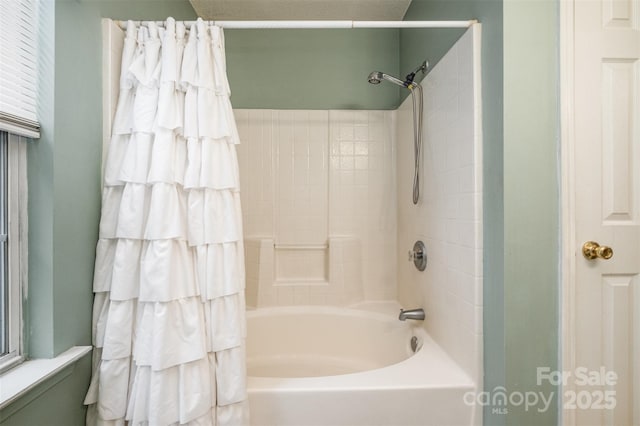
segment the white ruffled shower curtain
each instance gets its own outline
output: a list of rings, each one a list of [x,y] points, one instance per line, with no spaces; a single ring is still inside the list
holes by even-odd
[[[162,29],[151,22],[139,27],[129,21],[123,50],[119,96],[105,171],[102,210],[94,276],[93,355],[93,377],[85,402],[89,407],[86,423],[101,425],[241,425],[249,423],[246,398],[244,270],[238,167],[235,146],[239,141],[229,97],[230,91],[226,75],[223,30],[199,20],[190,28],[169,18]]]

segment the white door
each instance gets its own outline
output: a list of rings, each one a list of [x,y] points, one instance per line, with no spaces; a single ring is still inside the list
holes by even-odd
[[[565,262],[563,266],[565,276],[563,324],[563,369],[567,377],[562,397],[565,425],[605,425],[640,426],[640,26],[640,0],[576,0],[570,2],[573,6],[562,5],[565,12],[562,31],[564,36],[563,53],[571,57],[560,58],[563,64],[563,86],[564,130],[563,139],[565,184],[564,188]],[[582,253],[583,243],[592,240],[613,250],[611,259],[596,258],[588,261]],[[565,32],[573,25],[572,35]]]

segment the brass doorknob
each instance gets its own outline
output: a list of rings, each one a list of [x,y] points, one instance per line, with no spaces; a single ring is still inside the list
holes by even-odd
[[[601,246],[596,242],[592,241],[588,241],[584,243],[582,248],[582,252],[585,258],[589,260],[600,258],[605,260],[610,259],[613,255],[613,251],[610,247],[606,246]]]

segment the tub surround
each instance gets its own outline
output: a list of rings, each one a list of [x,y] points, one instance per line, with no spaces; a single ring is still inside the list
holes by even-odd
[[[429,333],[477,383],[481,383],[482,348],[482,167],[479,58],[480,26],[475,25],[465,33],[423,81],[424,97],[423,165],[420,203],[415,207],[411,201],[411,183],[413,175],[412,118],[411,99],[406,99],[397,112],[397,138],[398,250],[398,300],[404,305],[423,306],[427,314],[425,325]],[[425,241],[429,264],[424,272],[418,272],[407,259],[407,253],[417,238]]]
[[[318,378],[290,378],[252,377],[249,383],[253,415],[269,424],[439,424],[480,424],[482,411],[462,403],[464,392],[482,387],[482,161],[480,75],[480,25],[473,25],[422,81],[424,97],[421,197],[417,206],[412,204],[413,154],[413,131],[411,97],[395,111],[311,111],[235,110],[242,143],[239,152],[246,245],[247,297],[249,305],[259,308],[298,305],[363,306],[362,301],[399,301],[404,308],[424,308],[427,317],[418,325],[426,330],[427,350],[394,365],[365,372]],[[406,254],[418,239],[425,242],[428,261],[426,271],[418,272]],[[376,379],[370,382],[369,377],[387,376],[391,389]],[[404,368],[416,362],[415,370]],[[398,310],[391,316],[397,321]]]
[[[241,179],[247,274],[247,298],[249,306],[304,305],[346,305],[368,300],[392,300],[396,299],[395,272],[395,209],[389,207],[395,205],[394,164],[393,155],[394,113],[387,111],[335,111],[247,110],[237,109],[235,113],[242,144],[238,148]]]

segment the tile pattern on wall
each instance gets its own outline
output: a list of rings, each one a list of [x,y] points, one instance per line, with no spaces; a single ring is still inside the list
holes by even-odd
[[[328,167],[327,162],[328,140],[328,111],[287,111],[276,111],[272,129],[274,140],[276,181],[275,194],[275,245],[304,246],[308,248],[314,245],[326,246],[328,234]]]
[[[367,300],[392,300],[396,297],[395,274],[395,198],[393,144],[394,113],[379,111],[312,111],[234,110],[242,142],[238,149],[247,258],[247,297],[260,306],[298,304],[319,304],[342,305]]]
[[[356,235],[362,243],[362,272],[365,285],[364,290],[366,300],[396,300],[396,276],[395,257],[396,249],[395,174],[393,144],[395,121],[395,112],[383,111],[330,111],[330,231],[332,235]]]
[[[426,327],[437,342],[479,383],[482,361],[482,167],[479,103],[479,77],[476,59],[479,34],[470,29],[443,58],[423,81],[425,106],[424,115],[421,198],[417,206],[412,205],[413,153],[412,112],[411,98],[407,99],[398,110],[397,143],[398,227],[398,292],[400,302],[406,307],[423,307],[427,314]],[[406,254],[417,238],[425,241],[428,258],[427,271],[419,272],[408,262]]]
[[[273,154],[274,146],[273,124],[277,117],[277,111],[267,110],[251,110],[233,109],[240,136],[241,143],[237,147],[238,159],[240,171],[241,198],[243,217],[244,236],[274,238],[275,189],[274,158]]]

